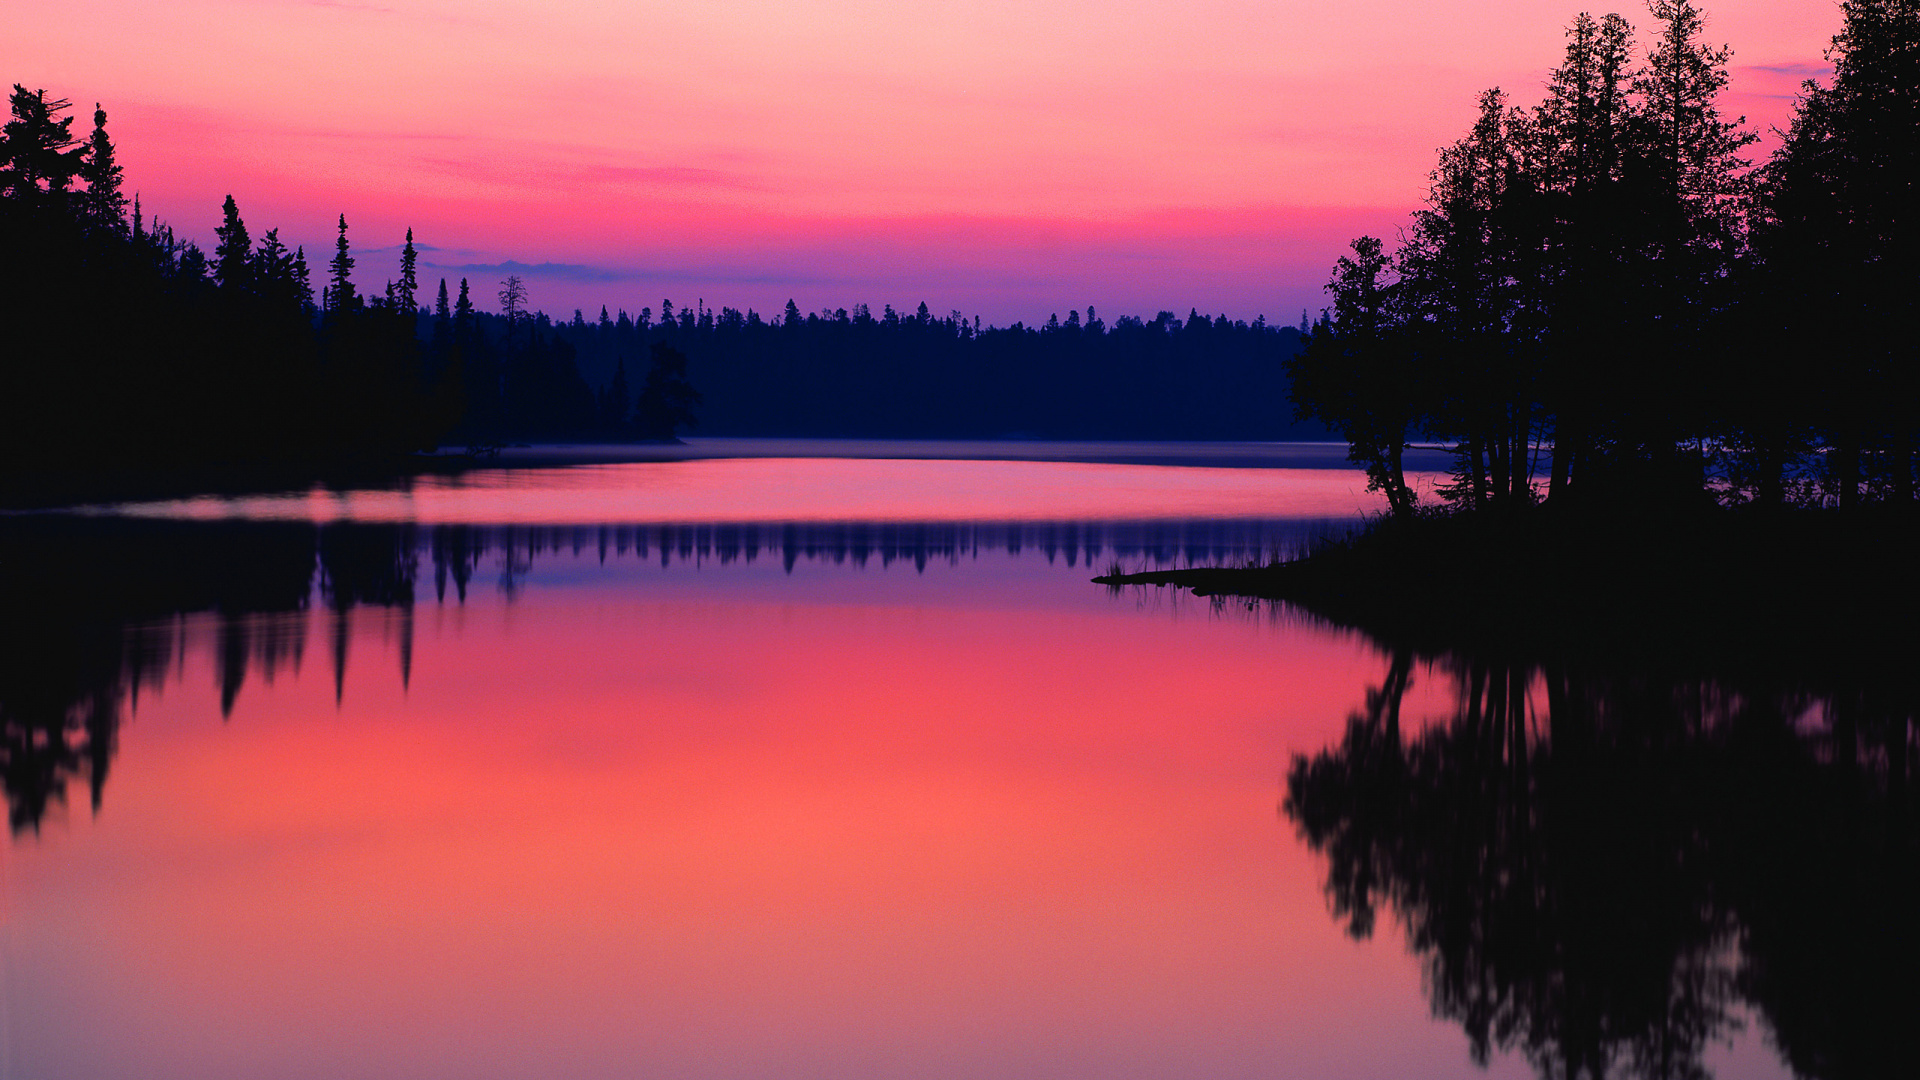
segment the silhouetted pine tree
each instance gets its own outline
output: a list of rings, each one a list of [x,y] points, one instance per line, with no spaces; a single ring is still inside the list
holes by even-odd
[[[251,288],[252,277],[250,261],[253,254],[251,239],[233,197],[230,193],[223,204],[223,223],[216,228],[217,243],[214,256],[213,275],[223,288],[237,292]]]
[[[1827,86],[1809,81],[1791,127],[1763,173],[1762,211],[1757,232],[1764,268],[1750,317],[1773,330],[1768,352],[1792,357],[1795,364],[1818,362],[1819,376],[1780,387],[1792,400],[1770,404],[1764,423],[1784,426],[1782,415],[1810,390],[1816,412],[1811,421],[1830,450],[1822,456],[1826,488],[1842,506],[1854,505],[1875,490],[1906,503],[1915,497],[1915,440],[1920,418],[1913,333],[1920,266],[1912,255],[1920,243],[1920,214],[1914,195],[1920,188],[1920,4],[1910,0],[1848,0],[1842,6],[1845,22],[1829,53],[1835,72]]]
[[[107,113],[96,104],[93,129],[86,146],[78,177],[86,184],[82,203],[85,213],[93,227],[119,234],[126,230],[125,214],[127,199],[121,191],[124,170],[117,162],[116,151],[106,131]]]
[[[326,309],[331,316],[353,310],[361,304],[351,276],[356,261],[351,254],[347,233],[348,227],[343,214],[338,219],[338,232],[335,255],[329,264],[330,270]]]

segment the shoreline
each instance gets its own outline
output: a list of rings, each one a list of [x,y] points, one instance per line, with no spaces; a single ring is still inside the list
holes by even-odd
[[[1557,514],[1544,507],[1514,517],[1468,514],[1406,522],[1380,522],[1349,540],[1322,544],[1296,560],[1244,567],[1197,567],[1094,577],[1106,587],[1176,587],[1206,598],[1285,603],[1315,618],[1430,655],[1474,653],[1523,658],[1590,656],[1697,667],[1824,671],[1909,663],[1920,638],[1920,517],[1892,508],[1759,514],[1721,509],[1663,516],[1597,513]]]
[[[981,460],[1251,469],[1353,470],[1344,443],[1281,441],[1264,442],[981,439],[836,439],[710,436],[669,443],[549,443],[508,446],[488,455],[446,450],[391,458],[324,462],[229,462],[155,470],[130,468],[108,472],[45,472],[31,476],[0,476],[0,512],[50,510],[87,505],[211,495],[273,494],[312,488],[388,488],[418,477],[454,475],[478,471],[565,468],[720,459]],[[1444,452],[1422,451],[1431,456],[1434,468],[1444,467]]]

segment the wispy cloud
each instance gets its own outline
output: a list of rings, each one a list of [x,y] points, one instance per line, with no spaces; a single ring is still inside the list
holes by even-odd
[[[529,264],[510,259],[497,263],[442,264],[429,261],[424,264],[433,269],[452,273],[475,274],[518,274],[580,282],[609,282],[626,280],[634,276],[631,272],[618,269],[591,265],[548,262]]]
[[[551,262],[529,263],[509,259],[497,262],[442,263],[423,259],[422,266],[438,272],[477,275],[519,274],[524,276],[584,283],[626,282],[639,283],[668,283],[682,286],[701,283],[755,285],[807,286],[842,280],[844,273],[823,274],[816,268],[780,265],[723,264],[627,265],[594,265]]]
[[[1832,64],[1819,64],[1803,62],[1787,62],[1783,63],[1743,65],[1749,71],[1798,79],[1830,77],[1834,70]]]
[[[672,188],[718,190],[764,190],[766,185],[752,177],[721,169],[675,165],[629,166],[593,163],[577,164],[529,153],[516,153],[469,157],[438,157],[421,159],[419,164],[443,174],[481,183],[550,191],[578,192],[621,187]]]

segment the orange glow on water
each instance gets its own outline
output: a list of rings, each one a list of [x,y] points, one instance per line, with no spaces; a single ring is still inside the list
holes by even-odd
[[[468,606],[420,609],[409,685],[400,685],[391,614],[355,613],[342,708],[314,643],[297,673],[247,687],[224,725],[206,649],[190,649],[181,680],[142,702],[97,821],[80,811],[9,853],[11,987],[16,1065],[41,1077],[226,1076],[719,1075],[1332,1075],[1354,1060],[1465,1064],[1456,1033],[1427,1021],[1414,973],[1393,945],[1353,946],[1326,917],[1316,866],[1274,811],[1288,752],[1324,745],[1383,663],[1358,641],[1190,605],[1140,607],[1063,576],[1001,579],[993,565],[885,572],[864,595],[713,591],[724,571],[662,571],[638,582],[532,589],[510,603],[482,590]],[[964,577],[971,603],[946,604],[939,575]]]

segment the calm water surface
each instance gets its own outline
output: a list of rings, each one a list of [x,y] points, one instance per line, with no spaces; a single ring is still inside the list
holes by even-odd
[[[1419,875],[1383,855],[1356,872],[1351,837],[1392,831],[1341,801],[1390,705],[1410,747],[1458,727],[1472,676],[1277,612],[1089,585],[1106,568],[1244,561],[1290,550],[1374,507],[1361,479],[1343,470],[1020,461],[730,458],[475,474],[410,489],[179,501],[1,521],[16,642],[0,680],[13,837],[4,854],[4,1074],[17,1078],[1184,1077],[1527,1076],[1578,1033],[1497,1038],[1477,1065],[1474,1020],[1446,996],[1449,947],[1416,940],[1443,922],[1410,884],[1382,897],[1377,930],[1355,938],[1353,874]],[[1786,1076],[1768,1024],[1730,990],[1689,1053],[1721,1077]],[[1731,956],[1733,932],[1710,927],[1656,978],[1684,981],[1693,955]],[[1485,964],[1474,973],[1511,999],[1513,979]]]

